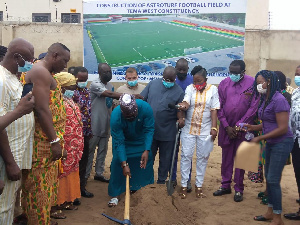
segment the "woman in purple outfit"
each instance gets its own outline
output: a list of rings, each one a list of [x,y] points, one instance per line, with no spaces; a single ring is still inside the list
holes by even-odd
[[[248,131],[258,131],[263,130],[264,135],[253,138],[251,141],[259,143],[262,140],[266,140],[266,155],[265,174],[267,183],[268,195],[268,210],[263,216],[255,216],[253,220],[262,221],[272,220],[271,225],[282,225],[284,224],[281,217],[282,209],[282,199],[280,183],[282,171],[293,146],[293,135],[289,127],[289,117],[290,107],[285,97],[281,94],[280,85],[277,75],[273,71],[262,70],[256,74],[254,85],[255,89],[255,94],[257,97],[260,93],[261,99],[258,112],[259,119],[263,120],[261,125],[247,125]]]

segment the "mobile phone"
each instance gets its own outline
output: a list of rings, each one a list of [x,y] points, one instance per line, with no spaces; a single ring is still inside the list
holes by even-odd
[[[20,97],[23,97],[29,93],[31,90],[32,92],[33,87],[33,83],[28,83],[23,86],[22,96]]]

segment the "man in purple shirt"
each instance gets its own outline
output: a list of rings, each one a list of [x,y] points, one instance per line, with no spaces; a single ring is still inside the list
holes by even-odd
[[[221,169],[222,181],[222,185],[217,191],[212,194],[215,196],[219,196],[231,193],[231,183],[233,172],[234,159],[237,149],[242,141],[245,141],[245,133],[238,131],[239,124],[242,123],[253,124],[253,121],[258,108],[259,98],[254,97],[252,93],[253,88],[254,78],[245,74],[245,63],[241,60],[235,60],[230,64],[229,71],[230,73],[228,78],[224,79],[220,84],[218,88],[220,103],[220,109],[218,112],[218,118],[220,122],[218,141],[219,146],[222,148],[222,164]],[[234,189],[235,189],[234,201],[239,202],[243,200],[243,193],[244,187],[243,180],[245,171],[240,169],[235,169],[234,181],[235,183]]]
[[[182,58],[180,58],[176,63],[176,64],[175,68],[177,73],[176,80],[175,82],[181,87],[184,92],[185,92],[187,86],[188,86],[193,83],[193,78],[192,76],[188,74],[189,67],[188,66],[188,62],[186,59]],[[177,175],[177,171],[178,155],[180,144],[180,138],[179,136],[178,141],[176,147],[176,152],[173,170],[172,179],[172,181],[174,188],[177,184],[177,178],[176,180]],[[191,165],[191,169],[189,178],[187,186],[187,192],[191,192],[192,190],[191,181],[191,177],[192,167]]]

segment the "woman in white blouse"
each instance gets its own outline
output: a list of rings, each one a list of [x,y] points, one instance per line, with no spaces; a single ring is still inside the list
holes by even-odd
[[[186,88],[185,95],[183,102],[178,105],[180,105],[180,109],[186,111],[185,125],[182,129],[181,138],[182,147],[181,152],[181,184],[182,186],[179,194],[183,199],[186,198],[187,192],[187,181],[188,181],[192,158],[196,146],[197,163],[196,161],[196,180],[195,185],[196,197],[200,198],[205,197],[202,191],[202,186],[203,182],[208,159],[209,156],[205,156],[204,151],[205,150],[203,144],[208,135],[211,135],[212,141],[214,141],[217,135],[217,110],[220,106],[217,87],[207,83],[207,70],[201,66],[195,66],[191,72],[193,76],[193,83]]]

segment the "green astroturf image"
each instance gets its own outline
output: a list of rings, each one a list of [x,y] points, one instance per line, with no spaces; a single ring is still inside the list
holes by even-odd
[[[87,30],[98,62],[106,62],[115,67],[131,64],[140,63],[171,58],[180,56],[184,56],[187,49],[201,49],[201,52],[206,52],[236,47],[244,45],[244,41],[237,39],[205,32],[199,30],[172,24],[165,22],[132,22],[130,23],[104,24],[92,24],[88,25]]]

